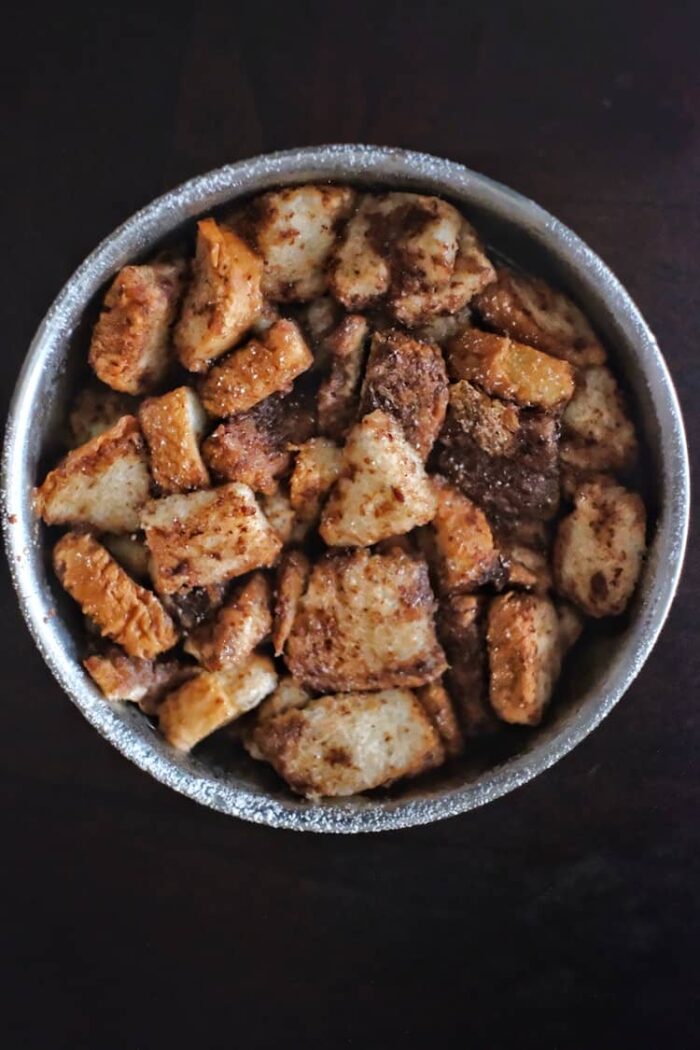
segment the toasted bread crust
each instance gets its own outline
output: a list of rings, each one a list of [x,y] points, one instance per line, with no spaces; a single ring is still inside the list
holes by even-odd
[[[298,448],[294,468],[290,480],[290,501],[299,520],[313,523],[318,519],[324,499],[340,475],[343,465],[343,455],[341,450],[328,438],[318,437],[309,440]]]
[[[311,567],[308,559],[301,551],[291,550],[283,555],[277,572],[272,637],[275,655],[281,655],[292,628],[300,600],[307,587]]]
[[[184,268],[181,264],[161,262],[142,266],[127,266],[118,273],[105,298],[103,310],[94,329],[89,352],[89,362],[99,379],[116,391],[132,394],[145,394],[162,379],[170,363],[170,329],[176,314],[183,287]]]
[[[487,518],[475,504],[442,478],[433,477],[433,486],[437,496],[437,511],[429,528],[434,540],[434,551],[441,594],[471,592],[498,576],[501,568],[499,556]]]
[[[178,639],[174,625],[154,594],[135,583],[109,554],[107,550],[90,535],[69,532],[58,541],[53,552],[54,569],[62,585],[98,627],[101,633],[121,645],[129,656],[150,659],[173,647]]]
[[[137,419],[132,416],[124,416],[109,429],[68,454],[34,492],[34,508],[47,524],[89,524],[102,531],[117,533],[136,531],[139,526],[139,510],[150,496],[150,481],[145,446]]]
[[[498,723],[489,701],[486,638],[486,608],[488,599],[483,595],[452,595],[441,602],[437,623],[439,639],[445,650],[450,665],[444,679],[455,708],[462,731],[467,738],[482,736],[496,731]]]
[[[453,380],[468,380],[490,395],[514,402],[524,407],[538,407],[547,411],[560,411],[571,399],[574,392],[574,369],[569,363],[511,339],[467,327],[449,343],[446,354],[448,369]]]
[[[231,348],[248,331],[264,308],[261,286],[263,262],[234,231],[208,218],[198,222],[197,244],[192,281],[184,302],[181,316],[174,333],[174,341],[181,363],[191,372],[204,372],[212,361]]]
[[[306,591],[299,601],[297,612],[285,649],[285,659],[291,672],[301,683],[320,691],[359,690],[423,685],[439,676],[446,668],[444,656],[435,636],[433,617],[435,605],[425,562],[396,548],[386,553],[372,555],[363,550],[348,554],[327,554],[313,566]]]
[[[558,423],[552,416],[533,409],[521,409],[490,398],[465,380],[451,386],[447,421],[442,435],[438,463],[441,472],[488,513],[509,517],[550,518],[557,512],[559,501]]]
[[[253,653],[241,666],[215,672],[202,671],[179,688],[167,696],[158,709],[159,728],[169,743],[179,750],[188,751],[209,735],[255,707],[275,689],[277,678],[272,661],[267,657]]]
[[[220,608],[211,622],[204,624],[189,635],[184,644],[185,651],[194,657],[208,671],[234,668],[243,663],[270,632],[272,624],[270,609],[270,587],[263,573],[257,572]]]
[[[559,620],[555,608],[549,600],[541,596],[525,594],[508,593],[494,598],[489,606],[488,637],[490,672],[490,702],[500,719],[513,724],[536,725],[540,722],[559,672],[562,654]]]
[[[254,730],[254,741],[260,752],[295,791],[310,798],[325,796],[345,796],[390,783],[398,778],[414,776],[441,763],[444,759],[444,751],[437,731],[416,697],[409,690],[387,690],[374,693],[354,693],[324,697],[265,720]]]
[[[142,523],[153,560],[153,575],[157,590],[164,594],[173,594],[181,589],[220,583],[255,569],[273,564],[281,549],[281,542],[256,503],[253,493],[247,486],[233,482],[215,489],[168,497],[153,501],[143,509]]]
[[[209,486],[209,476],[200,454],[199,443],[206,425],[206,418],[196,395],[189,387],[180,387],[160,397],[148,399],[139,408],[139,421],[149,449],[151,472],[154,480],[163,493],[182,492]]]
[[[305,442],[314,434],[316,426],[314,406],[305,392],[294,390],[289,396],[273,394],[245,412],[238,413],[218,426],[202,446],[202,455],[210,470],[224,480],[239,481],[250,486],[255,491],[271,496],[277,489],[279,480],[289,469],[292,458],[291,446]]]
[[[450,757],[456,757],[463,752],[465,744],[464,736],[460,727],[453,704],[442,682],[437,680],[416,690],[416,695],[440,735],[446,754]]]
[[[223,417],[246,411],[274,393],[289,391],[294,380],[313,364],[313,358],[299,328],[293,321],[281,320],[271,326],[262,336],[262,340],[253,339],[212,368],[201,387],[201,395],[204,406],[212,416]]]
[[[195,668],[186,665],[177,660],[168,660],[161,662],[130,657],[117,647],[110,647],[106,652],[89,656],[82,663],[103,694],[110,701],[126,701],[136,703],[145,714],[153,715],[165,694],[189,679],[196,672]]]
[[[475,299],[473,305],[478,315],[493,329],[516,340],[568,361],[578,367],[601,364],[605,361],[605,351],[582,312],[569,298],[540,279],[500,268],[495,282],[491,283]]]
[[[441,352],[437,346],[414,339],[397,330],[374,333],[362,389],[360,411],[363,416],[378,408],[395,417],[401,425],[408,441],[415,447],[422,459],[426,459],[444,422],[448,400],[447,374]]]

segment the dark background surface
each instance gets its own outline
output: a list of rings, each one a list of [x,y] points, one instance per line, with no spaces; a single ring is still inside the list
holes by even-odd
[[[662,638],[635,685],[602,727],[554,769],[521,790],[475,813],[427,828],[372,837],[315,837],[254,827],[199,808],[140,773],[96,735],[51,679],[22,624],[3,569],[0,667],[3,672],[1,974],[0,1044],[9,1047],[410,1047],[696,1046],[698,907],[698,717],[700,561],[691,541],[683,583]],[[131,212],[191,174],[266,150],[327,141],[360,141],[416,148],[461,161],[530,195],[574,228],[609,264],[635,297],[661,342],[684,404],[692,452],[700,439],[698,326],[699,172],[700,166],[697,4],[535,3],[271,4],[257,0],[251,4],[53,7],[51,15],[26,2],[5,18],[3,45],[4,355],[3,411],[32,332],[61,285],[94,245]]]

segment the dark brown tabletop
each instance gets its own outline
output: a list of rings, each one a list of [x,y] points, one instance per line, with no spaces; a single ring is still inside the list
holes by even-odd
[[[146,777],[98,737],[55,684],[24,628],[3,567],[2,618],[2,957],[0,1045],[10,1048],[295,1047],[690,1047],[698,982],[698,749],[700,556],[691,539],[683,583],[660,642],[628,695],[598,730],[556,767],[516,793],[471,814],[423,829],[355,838],[307,836],[251,826],[201,808]],[[3,406],[36,325],[64,281],[96,243],[139,206],[190,175],[263,151],[311,143],[354,141],[405,146],[460,160],[536,199],[577,231],[614,270],[636,299],[657,335],[679,389],[692,451],[700,442],[698,304],[700,268],[698,6],[691,3],[440,3],[251,3],[128,5],[14,5],[3,26]]]

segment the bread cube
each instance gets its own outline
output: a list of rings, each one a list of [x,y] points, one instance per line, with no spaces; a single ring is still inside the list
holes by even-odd
[[[298,601],[297,611],[285,650],[285,660],[290,671],[301,683],[318,691],[360,690],[422,685],[438,677],[447,668],[444,655],[436,639],[433,618],[435,606],[425,561],[396,549],[382,554],[371,554],[364,550],[347,553],[328,553],[313,566],[306,591]]]
[[[448,389],[447,376],[441,352],[437,346],[414,339],[397,330],[376,333],[373,337],[362,390],[360,412],[362,416],[378,409],[396,418],[401,425],[408,441],[415,447],[422,459],[426,459],[444,422],[448,401]]]
[[[638,495],[620,486],[592,482],[581,485],[576,494],[574,511],[560,522],[554,548],[554,576],[557,590],[590,616],[597,617],[621,614],[629,602],[640,574],[645,548],[646,518],[644,504]]]
[[[281,655],[292,628],[296,615],[299,602],[306,589],[310,573],[310,564],[306,556],[301,551],[291,550],[284,553],[281,559],[277,574],[274,609],[274,619],[272,631],[272,638],[275,656]]]
[[[540,279],[504,268],[499,268],[496,281],[490,284],[474,299],[473,306],[479,317],[497,332],[565,360],[577,367],[601,364],[605,361],[606,354],[591,326],[581,311],[569,298]]]
[[[494,543],[494,538],[486,516],[475,504],[442,478],[436,477],[432,482],[437,499],[437,510],[429,529],[432,537],[436,572],[439,580],[441,594],[472,592],[499,574],[501,569],[499,555]]]
[[[444,686],[441,681],[437,680],[416,690],[416,695],[438,732],[447,756],[456,757],[463,752],[465,744],[464,736],[460,727],[453,704]]]
[[[562,653],[559,619],[552,603],[543,596],[510,592],[496,597],[491,601],[488,618],[488,644],[490,671],[490,699],[492,707],[500,719],[511,724],[536,725],[540,722],[560,669]]]
[[[560,448],[561,461],[574,470],[589,472],[626,469],[633,463],[638,449],[634,427],[627,413],[622,394],[612,373],[604,365],[582,369],[577,378],[576,390],[562,417],[563,438]]]
[[[329,358],[329,371],[319,388],[317,401],[319,429],[322,433],[336,440],[340,440],[355,420],[357,413],[362,375],[369,327],[367,320],[359,314],[346,316],[323,340],[323,354]]]
[[[488,667],[486,643],[486,608],[488,599],[482,595],[453,595],[441,601],[437,622],[439,639],[445,650],[449,664],[444,680],[456,711],[461,730],[466,737],[471,738],[490,734],[497,729],[498,723],[490,703],[488,693]]]
[[[314,522],[300,519],[291,504],[288,489],[282,485],[275,493],[259,496],[259,502],[264,514],[284,545],[303,543]]]
[[[538,407],[548,411],[558,411],[569,402],[574,392],[574,371],[569,363],[511,339],[481,331],[475,328],[467,328],[448,345],[446,356],[450,376],[454,380],[469,380],[488,394],[514,402],[525,407]]]
[[[388,537],[401,535],[431,520],[436,510],[436,499],[419,454],[407,441],[400,425],[394,418],[378,410],[364,417],[349,434],[345,449],[344,473],[333,488],[323,511],[319,531],[325,542],[331,546],[368,546]]]
[[[210,370],[201,387],[201,397],[206,410],[213,416],[223,417],[246,411],[274,393],[290,391],[294,380],[313,364],[313,358],[298,327],[293,321],[280,320],[264,333],[261,340],[253,339]]]
[[[355,693],[326,696],[263,721],[255,730],[253,736],[258,749],[295,792],[312,799],[324,796],[342,797],[390,783],[402,777],[414,776],[442,764],[444,751],[437,731],[420,703],[408,689],[394,689],[371,693]]]
[[[212,621],[204,624],[190,634],[184,644],[184,650],[195,658],[207,671],[216,671],[240,666],[269,633],[272,625],[270,609],[270,589],[264,574],[257,572],[239,588],[233,595],[218,611]]]
[[[169,743],[180,751],[187,752],[212,733],[254,708],[275,689],[277,678],[272,659],[254,653],[246,662],[234,668],[214,672],[202,671],[179,688],[167,696],[158,709],[159,729]]]
[[[521,409],[488,396],[466,381],[460,381],[451,387],[446,425],[441,435],[441,447],[437,461],[440,471],[455,485],[489,514],[506,517],[548,519],[556,513],[559,503],[558,425],[554,417],[535,409]]]
[[[68,454],[48,475],[34,494],[35,511],[48,524],[88,524],[99,530],[115,533],[132,532],[139,528],[139,511],[150,495],[150,478],[145,447],[137,419],[132,416],[125,416],[109,429]]]
[[[308,392],[295,390],[286,396],[273,394],[245,412],[238,413],[217,427],[202,445],[202,455],[211,472],[224,480],[239,481],[264,494],[271,495],[277,490],[279,478],[286,473],[292,463],[290,445],[301,444],[313,435],[316,424],[314,407]]]
[[[98,378],[114,390],[134,395],[147,393],[162,380],[170,364],[170,332],[183,290],[184,266],[176,262],[159,262],[148,265],[126,266],[116,276],[105,297],[103,309],[93,331],[89,353],[89,362]]]
[[[584,625],[583,618],[577,609],[567,602],[561,600],[555,604],[559,623],[559,633],[563,656],[572,648],[582,634]]]
[[[281,549],[281,542],[260,509],[250,487],[233,482],[218,488],[180,495],[173,495],[149,502],[142,512],[142,523],[153,561],[153,576],[156,588],[162,594],[173,594],[181,589],[220,583],[255,569],[273,564]]]
[[[327,286],[326,265],[335,242],[339,226],[352,212],[357,194],[350,187],[309,184],[267,192],[253,201],[247,222],[258,251],[264,260],[263,291],[268,298],[278,301],[306,301],[323,294]]]
[[[89,534],[69,532],[58,541],[53,552],[54,569],[61,584],[97,627],[102,635],[110,638],[122,646],[129,656],[150,659],[173,647],[179,639],[173,623],[154,594],[139,585],[128,576],[102,545]]]
[[[208,217],[198,223],[197,241],[192,280],[183,304],[182,312],[174,333],[174,341],[181,363],[191,372],[205,372],[212,361],[234,346],[251,327],[263,310],[262,282],[263,261],[234,231]]]
[[[457,237],[457,251],[452,272],[448,281],[441,283],[428,280],[423,282],[422,287],[416,288],[413,280],[406,282],[399,279],[401,291],[390,299],[389,308],[395,318],[409,328],[429,324],[436,316],[460,312],[485,288],[495,279],[495,271],[474,228],[462,218]],[[406,265],[403,258],[399,265]]]
[[[136,703],[145,714],[154,715],[164,695],[185,682],[196,673],[196,669],[177,660],[158,662],[127,656],[119,647],[113,646],[103,653],[92,655],[83,661],[84,666],[107,700],[114,701],[126,701]]]
[[[69,448],[77,448],[108,430],[121,418],[130,414],[133,402],[131,398],[106,387],[95,387],[90,386],[80,389],[73,402],[69,414]]]
[[[294,469],[290,479],[290,502],[300,521],[314,522],[318,519],[324,499],[340,475],[343,463],[343,452],[328,438],[319,437],[312,439],[300,446],[297,452]]]
[[[382,209],[381,199],[373,195],[366,195],[361,198],[355,214],[349,219],[344,232],[339,239],[331,260],[328,279],[330,290],[337,300],[349,311],[363,310],[377,301],[389,290],[391,275],[389,262],[376,248],[374,238],[374,228]]]
[[[148,399],[141,404],[139,411],[139,421],[150,452],[150,465],[153,479],[163,493],[170,494],[209,486],[209,475],[200,455],[199,444],[206,428],[206,416],[195,393],[189,387],[183,386],[171,391],[160,397]]]

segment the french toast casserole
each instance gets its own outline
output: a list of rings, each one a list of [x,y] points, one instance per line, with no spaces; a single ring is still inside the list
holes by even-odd
[[[437,197],[405,192],[369,192],[344,185],[308,184],[269,191],[195,225],[191,242],[120,270],[107,290],[89,342],[90,381],[81,385],[67,417],[68,452],[35,490],[35,511],[50,527],[55,575],[82,612],[85,629],[84,666],[108,701],[136,703],[173,747],[187,752],[215,732],[273,767],[293,791],[310,798],[352,795],[459,760],[481,736],[541,723],[564,661],[588,619],[621,615],[634,592],[645,552],[645,505],[629,484],[639,445],[626,401],[601,341],[577,305],[542,279],[491,259],[478,233],[455,206]]]

